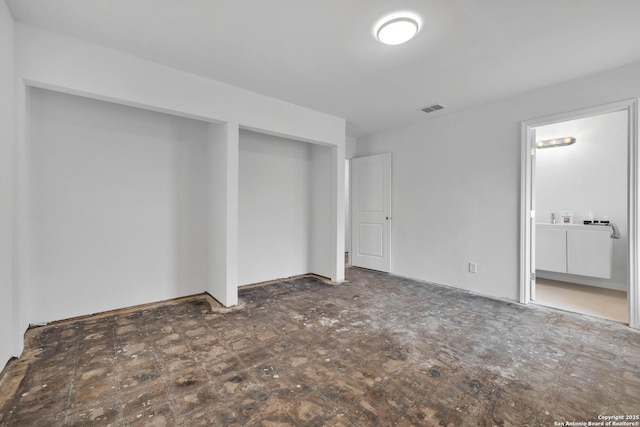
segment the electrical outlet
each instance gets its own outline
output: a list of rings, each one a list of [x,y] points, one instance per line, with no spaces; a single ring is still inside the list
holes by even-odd
[[[468,266],[469,273],[477,274],[477,263],[470,262]]]

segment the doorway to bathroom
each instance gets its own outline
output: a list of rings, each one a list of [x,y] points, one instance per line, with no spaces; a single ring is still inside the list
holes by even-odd
[[[627,296],[627,260],[628,256],[627,203],[627,111],[617,111],[603,114],[545,125],[534,128],[536,138],[535,171],[533,185],[536,211],[535,248],[536,264],[535,303],[628,323]]]
[[[523,123],[523,245],[521,249],[521,263],[523,274],[521,282],[521,303],[530,302],[574,312],[610,319],[638,327],[637,258],[637,158],[637,109],[635,100],[577,112],[554,116]]]

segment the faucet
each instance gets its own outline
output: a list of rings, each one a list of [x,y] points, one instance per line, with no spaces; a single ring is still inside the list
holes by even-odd
[[[551,224],[556,224],[556,220],[555,213],[551,213]]]

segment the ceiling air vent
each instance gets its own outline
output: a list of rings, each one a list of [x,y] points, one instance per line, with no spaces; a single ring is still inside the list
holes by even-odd
[[[434,104],[429,106],[428,106],[421,109],[424,113],[429,113],[440,110],[445,108],[443,105],[439,104]]]

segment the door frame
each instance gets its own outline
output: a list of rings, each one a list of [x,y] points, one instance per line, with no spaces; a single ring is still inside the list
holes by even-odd
[[[638,245],[640,239],[639,230],[639,198],[638,193],[640,186],[639,176],[640,152],[638,145],[639,99],[635,98],[579,110],[534,119],[521,122],[521,196],[519,302],[526,305],[532,300],[531,296],[532,289],[531,282],[535,280],[535,256],[532,246],[535,215],[532,209],[534,166],[532,149],[535,142],[535,128],[550,124],[620,111],[626,111],[628,116],[628,157],[627,161],[628,171],[627,177],[628,228],[629,237],[628,258],[628,292],[627,296],[629,326],[636,329],[640,329],[640,291],[638,279],[639,256]]]

